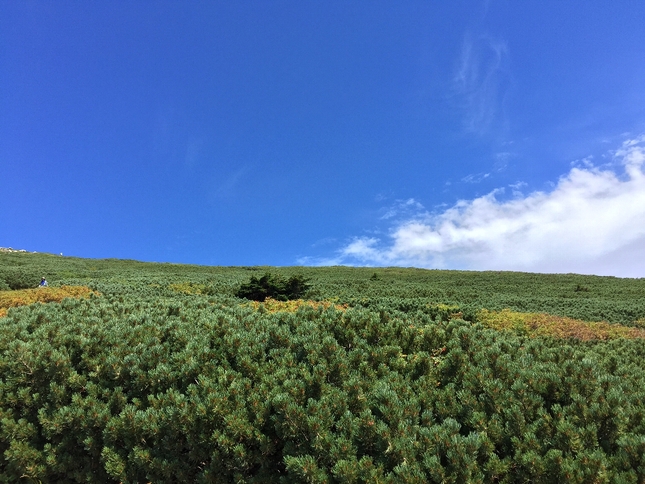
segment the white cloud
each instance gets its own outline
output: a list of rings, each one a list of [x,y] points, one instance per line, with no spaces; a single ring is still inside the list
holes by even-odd
[[[515,187],[513,200],[498,200],[501,190],[496,190],[483,197],[462,201],[437,215],[419,213],[395,225],[386,241],[372,237],[355,239],[340,251],[337,258],[326,262],[353,264],[415,266],[420,267],[483,270],[510,270],[544,272],[570,272],[628,277],[645,277],[645,175],[642,168],[645,163],[645,136],[625,141],[620,149],[613,153],[614,159],[620,166],[617,170],[596,168],[592,165],[573,168],[555,184],[553,190],[522,195]]]
[[[571,164],[572,167],[589,168],[593,168],[594,164],[593,163],[593,155],[591,155],[584,158],[572,161]]]

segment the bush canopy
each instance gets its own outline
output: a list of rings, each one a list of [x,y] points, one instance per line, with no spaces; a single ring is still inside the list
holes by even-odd
[[[307,280],[301,275],[294,275],[286,279],[268,272],[259,278],[252,275],[249,282],[241,285],[235,295],[238,297],[256,301],[263,301],[269,298],[280,301],[284,301],[302,298],[311,287]]]

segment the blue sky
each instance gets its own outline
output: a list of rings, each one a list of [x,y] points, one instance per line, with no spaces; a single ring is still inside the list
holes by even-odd
[[[390,265],[479,270],[497,269],[645,277],[645,1],[381,1],[109,2],[0,0],[0,246],[77,256],[220,265]]]

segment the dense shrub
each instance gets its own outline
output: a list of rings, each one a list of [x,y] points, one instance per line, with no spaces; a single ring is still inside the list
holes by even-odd
[[[37,287],[41,279],[42,275],[32,270],[21,268],[0,269],[0,290],[4,290],[8,289],[15,290],[33,288]]]
[[[645,478],[643,453],[645,380],[641,368],[645,347],[628,340],[593,345],[551,340],[527,340],[509,333],[499,333],[462,321],[433,320],[420,314],[391,313],[388,317],[365,309],[343,311],[302,306],[295,312],[271,312],[186,300],[178,310],[175,302],[123,300],[103,297],[92,300],[66,300],[60,305],[19,308],[3,321],[0,344],[6,350],[0,360],[2,425],[0,432],[2,480],[15,483],[20,477],[47,482],[321,482],[602,482],[607,479],[640,482]]]
[[[639,334],[645,318],[645,281],[581,276],[346,268],[273,268],[272,284],[298,276],[311,280],[308,296],[318,300],[250,302],[233,297],[251,276],[260,288],[264,268],[222,268],[75,259],[43,255],[0,256],[0,266],[50,275],[57,284],[87,285],[101,297],[55,299],[56,303],[22,305],[62,288],[8,292],[12,308],[0,320],[0,482],[223,482],[360,482],[645,483],[645,341],[624,338]],[[576,339],[591,327],[593,337],[614,337],[608,340]],[[615,322],[636,327],[627,331]]]
[[[59,302],[66,298],[86,298],[95,293],[87,287],[83,286],[64,286],[56,288],[48,287],[42,287],[35,289],[27,289],[11,291],[0,291],[0,317],[6,316],[8,308],[23,306],[38,303]]]
[[[534,337],[539,336],[549,336],[559,338],[573,338],[581,340],[590,340],[599,339],[603,340],[617,338],[636,338],[645,339],[645,328],[624,326],[620,324],[612,324],[605,322],[588,322],[541,313],[524,313],[514,312],[507,309],[499,312],[482,309],[477,315],[478,321],[491,328],[499,330],[511,330],[521,334]],[[633,326],[639,326],[641,321],[635,321]]]
[[[235,295],[238,297],[256,301],[263,301],[268,298],[280,301],[299,299],[305,295],[310,286],[305,278],[300,275],[294,275],[287,279],[281,277],[270,273],[267,273],[259,278],[252,275],[249,282],[241,285]]]

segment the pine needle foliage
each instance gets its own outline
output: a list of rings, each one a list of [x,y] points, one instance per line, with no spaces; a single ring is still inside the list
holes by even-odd
[[[40,274],[31,268],[17,267],[19,268],[5,267],[0,269],[0,290],[15,290],[32,288],[36,288],[40,282],[41,276]]]
[[[0,482],[213,483],[321,482],[334,483],[516,483],[645,483],[645,340],[621,335],[622,328],[637,330],[645,318],[645,281],[585,276],[455,272],[406,269],[207,267],[66,258],[44,254],[0,254],[0,267],[46,275],[53,289],[83,285],[101,296],[63,298],[55,304],[40,302],[13,306],[0,321]],[[308,279],[307,299],[242,301],[235,294],[252,277],[259,279],[268,272],[283,280],[300,275]],[[620,337],[580,338],[557,332],[585,322],[602,322]],[[31,301],[20,291],[10,291],[11,300]]]
[[[310,287],[304,276],[300,275],[294,275],[286,279],[274,274],[267,272],[262,277],[251,276],[250,281],[241,285],[236,294],[237,297],[244,298],[255,301],[263,301],[268,298],[280,301],[284,301],[302,298]]]
[[[348,305],[335,304],[331,301],[320,301],[304,300],[300,299],[287,301],[278,301],[268,297],[264,302],[253,301],[249,303],[249,306],[257,310],[271,312],[269,313],[282,312],[296,312],[301,308],[306,306],[316,309],[328,309],[333,306],[336,310],[344,311],[348,309]]]
[[[478,321],[490,328],[498,330],[510,330],[533,337],[542,336],[547,336],[559,338],[573,338],[581,340],[591,340],[598,339],[602,340],[618,338],[645,338],[645,328],[641,326],[640,320],[634,322],[634,327],[630,327],[619,324],[612,324],[605,322],[590,322],[542,313],[522,313],[508,310],[494,311],[483,309],[477,315]]]
[[[66,298],[89,298],[94,293],[89,287],[83,286],[64,286],[60,287],[45,287],[34,289],[27,289],[11,291],[0,291],[0,317],[6,315],[9,308],[34,304],[35,303],[42,303],[59,302]]]

